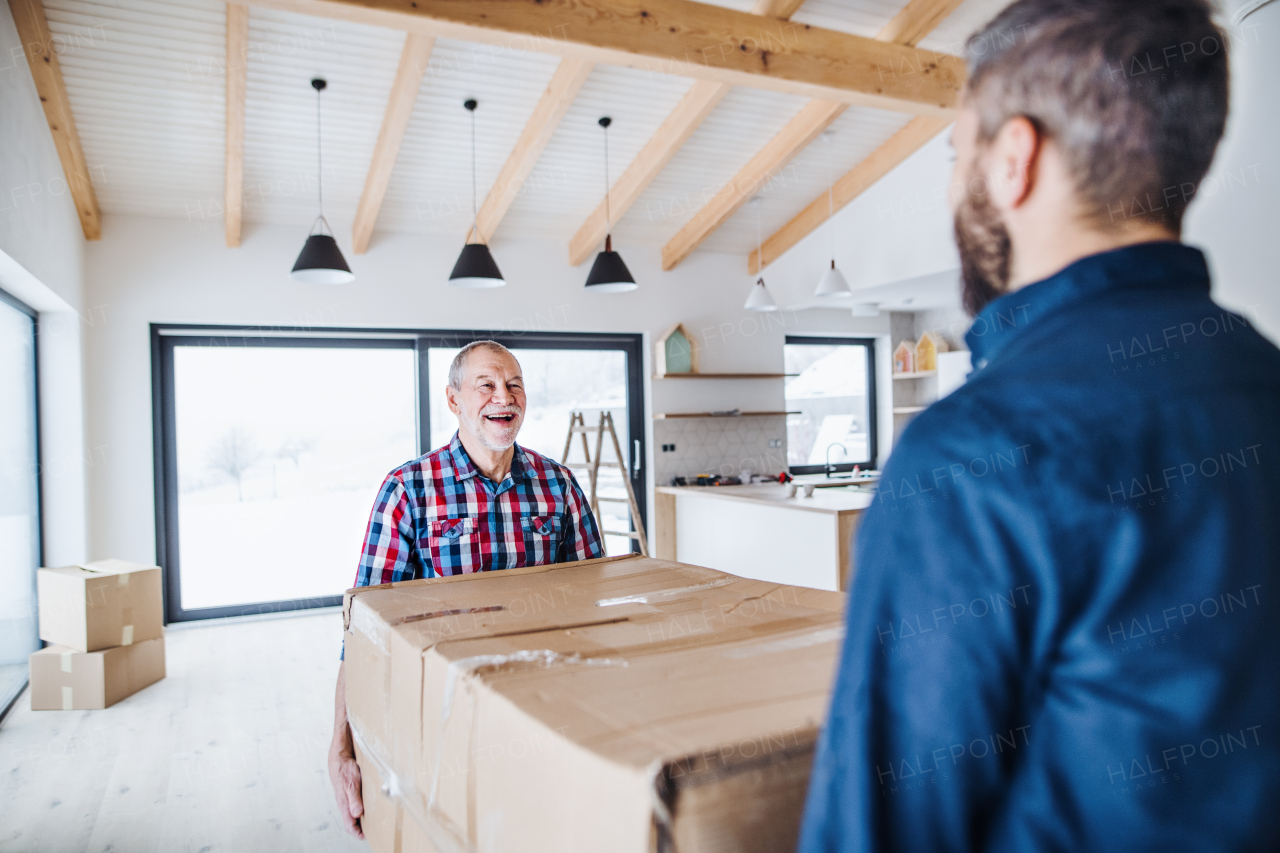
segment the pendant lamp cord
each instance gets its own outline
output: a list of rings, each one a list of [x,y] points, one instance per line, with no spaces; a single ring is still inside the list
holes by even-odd
[[[835,241],[834,220],[833,191],[833,173],[832,162],[834,155],[829,149],[828,154],[828,184],[830,236],[832,268],[834,269],[835,257]]]
[[[473,229],[475,236],[477,242],[482,243],[484,242],[478,228],[477,187],[476,180],[476,154],[475,131],[475,110],[470,109],[471,121],[471,162],[473,198]]]
[[[322,158],[321,145],[322,141],[321,128],[321,89],[317,88],[317,177],[320,220],[323,220]]]
[[[606,216],[606,235],[608,236],[611,229],[611,217],[609,193],[610,189],[609,171],[608,123],[603,126],[604,132],[604,139],[605,167],[604,176],[606,195],[605,194]]]
[[[756,221],[757,231],[757,274],[762,275],[763,260],[762,255],[762,242],[760,200],[758,195],[753,201],[757,211]]]

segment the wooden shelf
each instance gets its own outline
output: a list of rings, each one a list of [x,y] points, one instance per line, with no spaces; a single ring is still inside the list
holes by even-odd
[[[769,373],[668,373],[666,374],[655,374],[652,378],[656,380],[665,379],[774,379],[798,376],[800,374]]]
[[[793,414],[800,414],[800,412],[774,411],[770,412],[741,412],[735,415],[706,413],[658,413],[652,416],[656,419],[703,418],[729,419],[743,417],[783,416]]]
[[[928,370],[926,371],[920,371],[897,373],[892,374],[893,380],[904,379],[912,379],[936,376],[937,370]]]
[[[900,414],[912,414],[920,412],[924,410],[927,406],[902,406],[902,407],[893,407],[893,414],[897,415]]]

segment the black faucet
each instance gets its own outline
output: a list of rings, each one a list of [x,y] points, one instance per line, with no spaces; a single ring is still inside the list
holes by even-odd
[[[835,467],[830,460],[830,450],[834,447],[839,446],[847,457],[848,450],[846,446],[839,442],[832,442],[826,449],[825,458],[826,456],[825,467],[824,465],[826,477],[831,478],[835,473]]]

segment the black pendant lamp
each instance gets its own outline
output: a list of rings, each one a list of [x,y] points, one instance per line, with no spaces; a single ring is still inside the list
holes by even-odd
[[[464,106],[471,114],[471,137],[473,204],[473,228],[467,239],[473,234],[478,242],[466,243],[450,275],[450,284],[460,287],[478,289],[502,287],[506,283],[478,229],[478,210],[476,201],[475,132],[475,110],[478,104],[473,98],[464,102]]]
[[[608,293],[631,291],[638,287],[620,255],[612,249],[610,227],[609,191],[610,187],[608,155],[607,130],[611,123],[611,117],[601,117],[598,122],[605,131],[605,141],[606,237],[604,250],[597,255],[585,284],[585,289],[593,292]]]
[[[344,284],[353,281],[354,277],[338,246],[331,229],[323,214],[320,117],[320,94],[327,84],[324,79],[316,78],[310,81],[317,94],[317,157],[319,214],[290,274],[291,280],[312,284]]]

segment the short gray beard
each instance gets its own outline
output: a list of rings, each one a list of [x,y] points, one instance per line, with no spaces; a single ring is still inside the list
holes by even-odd
[[[510,442],[504,445],[497,445],[490,441],[483,429],[484,420],[483,415],[473,418],[460,408],[459,413],[460,419],[469,432],[476,437],[477,441],[487,450],[491,452],[500,453],[505,451],[515,444],[515,434]],[[516,407],[510,407],[521,419],[522,426],[523,410]],[[518,435],[519,427],[515,431]]]

